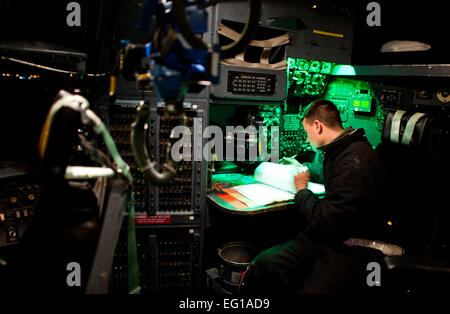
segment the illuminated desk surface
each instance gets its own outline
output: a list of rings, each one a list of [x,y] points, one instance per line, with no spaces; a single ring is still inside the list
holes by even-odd
[[[246,175],[239,173],[230,173],[226,174],[218,174],[212,175],[212,185],[215,189],[207,194],[208,199],[221,210],[231,214],[245,215],[258,214],[286,209],[290,206],[294,204],[293,200],[281,202],[273,203],[265,206],[249,207],[244,203],[239,200],[228,193],[224,192],[223,189],[230,188],[236,186],[257,183],[261,183],[254,179],[253,175]]]

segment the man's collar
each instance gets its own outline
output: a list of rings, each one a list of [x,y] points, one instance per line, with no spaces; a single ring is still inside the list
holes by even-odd
[[[320,148],[324,154],[330,157],[335,154],[337,154],[343,149],[353,142],[360,141],[367,141],[364,129],[360,128],[361,129],[355,129],[348,127],[337,137],[333,141],[328,144],[323,146]]]
[[[337,142],[344,137],[353,133],[358,130],[356,130],[350,126],[345,129],[333,140],[329,143],[319,147],[317,149],[322,151],[326,151],[328,148],[329,147],[334,145],[332,144]]]

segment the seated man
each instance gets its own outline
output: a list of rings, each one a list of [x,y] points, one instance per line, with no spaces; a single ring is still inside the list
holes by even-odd
[[[240,293],[245,294],[316,293],[339,293],[357,287],[367,287],[366,280],[367,273],[366,268],[368,262],[377,261],[383,256],[381,251],[359,246],[349,246],[349,238],[376,238],[379,219],[379,208],[378,203],[385,176],[383,164],[367,140],[363,129],[343,128],[339,112],[331,101],[319,100],[312,103],[304,112],[303,125],[311,145],[324,153],[323,172],[326,195],[321,200],[306,188],[310,174],[304,171],[293,178],[297,191],[295,198],[295,205],[307,222],[308,227],[294,239],[275,246],[260,253],[250,264],[241,284]]]

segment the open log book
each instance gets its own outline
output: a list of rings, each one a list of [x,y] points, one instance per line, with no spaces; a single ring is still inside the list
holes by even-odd
[[[294,176],[303,170],[294,165],[284,165],[267,162],[262,162],[255,170],[254,177],[259,183],[235,186],[231,188],[246,197],[240,200],[250,207],[263,206],[273,203],[293,200],[297,192],[294,183]],[[324,185],[316,183],[309,182],[307,188],[317,195],[321,195],[325,193]]]

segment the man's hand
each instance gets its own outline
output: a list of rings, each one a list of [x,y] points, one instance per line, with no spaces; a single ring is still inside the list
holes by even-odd
[[[309,171],[305,171],[301,172],[295,176],[294,177],[294,181],[295,187],[297,191],[308,188],[307,187],[307,183],[308,183],[310,179],[310,175]]]
[[[285,157],[281,159],[279,163],[281,164],[288,165],[294,165],[300,167],[302,166],[302,164],[298,162],[295,158],[289,157]]]

